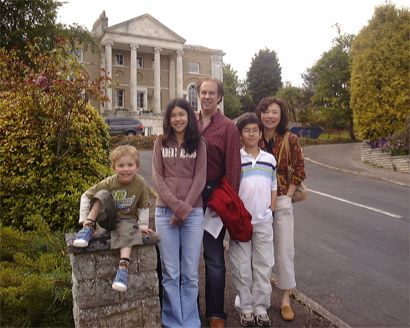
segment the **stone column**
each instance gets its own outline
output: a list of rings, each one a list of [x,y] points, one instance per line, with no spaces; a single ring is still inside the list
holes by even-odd
[[[109,240],[100,235],[99,239],[94,238],[87,248],[76,248],[71,245],[76,234],[66,234],[65,238],[72,268],[72,286],[74,323],[76,328],[112,327],[131,328],[137,327],[152,328],[161,328],[158,276],[156,272],[157,260],[155,242],[150,242],[145,238],[143,245],[137,245],[133,246],[130,258],[128,289],[123,293],[113,290],[111,286],[117,270],[119,258],[119,249],[110,249]]]
[[[160,65],[160,54],[161,48],[155,47],[154,50],[154,113],[161,113],[161,92],[160,73],[161,68]]]
[[[106,69],[106,73],[109,78],[112,79],[112,49],[113,41],[110,40],[106,40],[104,46],[105,44],[105,51]],[[111,111],[112,109],[112,88],[107,86],[106,90],[106,94],[109,99],[107,102],[106,110]]]
[[[222,56],[223,58],[223,53],[217,53],[213,55],[212,55],[211,59],[212,69],[212,77],[218,79],[222,82],[223,82],[223,61]],[[218,107],[223,114],[224,112],[224,101],[222,98],[222,102],[218,105]]]
[[[169,83],[170,99],[171,99],[175,98],[176,94],[175,92],[176,72],[176,63],[175,58],[174,56],[170,56],[169,78]]]
[[[105,53],[101,51],[100,56],[101,60],[100,65],[100,77],[103,78],[104,78],[105,74],[104,72],[106,67],[106,64]],[[105,110],[106,110],[105,105],[103,102],[100,102],[100,113],[103,114]]]
[[[177,75],[177,97],[183,97],[183,71],[182,58],[183,52],[182,50],[178,50],[177,53],[176,71]]]
[[[131,52],[130,74],[130,101],[131,111],[136,112],[137,110],[137,53],[138,45],[134,44],[130,44]]]

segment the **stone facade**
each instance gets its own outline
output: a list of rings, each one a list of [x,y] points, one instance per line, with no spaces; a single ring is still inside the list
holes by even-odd
[[[162,114],[169,100],[176,97],[185,97],[191,104],[195,110],[199,110],[199,106],[195,87],[196,81],[205,76],[210,76],[223,80],[223,63],[222,59],[224,54],[221,50],[211,49],[201,46],[185,45],[186,40],[165,26],[148,14],[143,15],[112,26],[108,26],[108,19],[104,11],[94,24],[92,32],[100,46],[99,52],[86,51],[80,53],[79,58],[88,75],[93,79],[105,73],[114,82],[104,90],[109,100],[100,104],[92,101],[92,105],[99,109],[102,116],[116,115],[120,112],[124,112],[130,116],[135,116],[141,119],[144,125],[152,124],[151,129],[156,134],[162,132]],[[159,118],[154,121],[149,113]],[[224,104],[220,104],[222,110]]]
[[[375,166],[385,168],[392,169],[396,171],[408,173],[410,172],[410,156],[392,156],[388,153],[384,152],[380,149],[372,149],[370,145],[366,142],[363,142],[361,148],[361,161]]]
[[[154,244],[133,247],[129,271],[129,285],[127,291],[123,293],[114,290],[111,286],[117,270],[119,259],[119,250],[109,250],[109,242],[96,241],[84,249],[80,249],[72,247],[73,234],[67,234],[66,238],[72,269],[72,285],[74,322],[76,328],[101,327],[161,327],[158,277],[156,272],[157,262],[157,256]]]

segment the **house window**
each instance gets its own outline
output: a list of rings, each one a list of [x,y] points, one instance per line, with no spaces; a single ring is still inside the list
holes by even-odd
[[[194,111],[198,111],[198,102],[197,91],[195,85],[196,84],[191,84],[188,88],[188,101],[191,105]]]
[[[140,111],[144,111],[145,109],[145,92],[139,91],[137,91],[137,107]]]
[[[137,68],[143,68],[144,66],[143,56],[137,56]]]
[[[119,108],[123,108],[124,106],[124,90],[122,89],[116,89],[116,107]]]
[[[115,65],[124,66],[124,58],[123,54],[115,54]]]
[[[193,74],[199,74],[199,63],[192,62],[188,62],[188,73]]]

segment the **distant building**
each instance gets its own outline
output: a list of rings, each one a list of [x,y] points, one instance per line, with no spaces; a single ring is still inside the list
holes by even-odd
[[[121,115],[138,116],[146,126],[151,126],[154,134],[162,132],[162,113],[170,99],[177,97],[185,97],[197,111],[199,107],[195,85],[202,76],[210,76],[223,80],[223,51],[185,44],[186,40],[165,26],[150,15],[146,14],[112,26],[108,26],[108,20],[104,10],[93,26],[92,33],[98,40],[100,47],[100,53],[94,53],[90,51],[78,53],[82,65],[92,80],[103,74],[103,69],[113,81],[113,86],[104,90],[110,101],[101,104],[91,103],[100,110],[102,116],[115,115]]]

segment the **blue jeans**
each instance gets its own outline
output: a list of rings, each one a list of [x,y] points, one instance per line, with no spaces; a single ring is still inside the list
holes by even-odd
[[[226,230],[224,227],[216,240],[212,235],[205,231],[203,238],[205,269],[205,289],[206,317],[208,318],[217,317],[223,319],[227,319],[224,310],[225,273],[226,273],[224,253],[224,247],[223,243]]]
[[[203,208],[195,208],[181,225],[176,226],[169,223],[171,216],[173,213],[169,208],[157,207],[155,211],[155,219],[156,229],[160,239],[159,247],[162,267],[163,302],[162,311],[162,323],[163,327],[200,327],[201,325],[197,304],[197,300],[199,288],[199,274],[198,272],[203,233]]]

